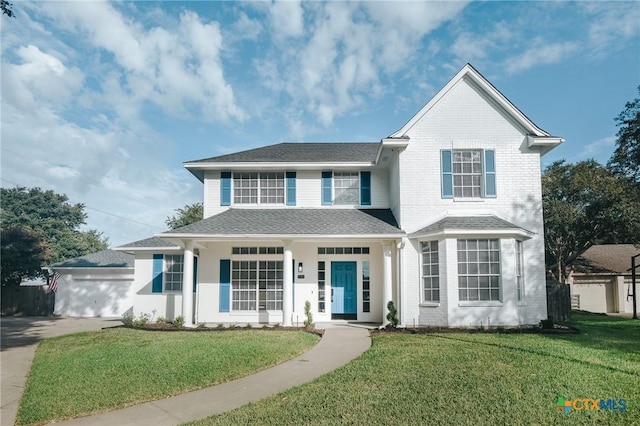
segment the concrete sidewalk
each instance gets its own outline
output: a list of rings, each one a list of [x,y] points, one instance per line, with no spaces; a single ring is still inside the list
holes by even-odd
[[[37,346],[42,339],[72,333],[86,331],[95,331],[105,327],[111,327],[123,324],[116,318],[76,318],[54,317],[3,317],[0,321],[1,338],[0,347],[1,384],[0,391],[0,425],[12,426],[15,422],[19,403],[23,393],[27,375],[28,375]]]
[[[103,425],[107,426],[118,425],[174,425],[229,411],[251,402],[257,401],[292,387],[306,383],[347,363],[367,350],[371,344],[369,329],[362,327],[331,323],[324,326],[318,324],[318,328],[325,328],[324,336],[317,345],[305,353],[289,361],[246,377],[219,385],[183,394],[173,397],[141,404],[122,409],[60,423],[67,425]]]

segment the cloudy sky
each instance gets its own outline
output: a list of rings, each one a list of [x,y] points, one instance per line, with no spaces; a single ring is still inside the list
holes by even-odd
[[[592,157],[605,164],[614,149],[616,128],[614,120],[627,101],[637,97],[640,80],[640,2],[432,2],[428,3],[346,2],[67,2],[15,2],[16,19],[1,18],[1,185],[49,188],[87,206],[87,227],[103,231],[114,247],[165,230],[165,219],[177,208],[202,199],[202,184],[183,168],[182,162],[285,141],[377,141],[399,129],[468,61],[540,127],[567,140],[544,158],[544,165],[561,158],[573,162]]]

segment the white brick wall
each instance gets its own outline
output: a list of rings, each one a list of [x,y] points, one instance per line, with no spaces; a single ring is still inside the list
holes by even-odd
[[[409,132],[410,141],[407,148],[400,153],[399,163],[401,227],[410,233],[430,224],[445,215],[491,213],[535,233],[534,237],[524,244],[526,302],[518,310],[521,317],[516,323],[533,324],[546,317],[546,303],[542,211],[541,206],[540,155],[527,148],[524,131],[468,83],[461,79]],[[497,198],[466,201],[441,198],[440,149],[465,149],[463,148],[495,149]],[[469,325],[469,320],[481,318],[486,313],[502,318],[501,322],[511,322],[515,311],[510,299],[504,298],[504,310],[461,310],[457,305],[457,262],[454,239],[445,243],[448,265],[442,284],[449,283],[449,307],[448,316],[450,324]],[[419,261],[419,251],[408,246],[404,260],[409,268],[405,268],[407,292],[414,287],[420,287],[420,277],[411,266]],[[422,321],[432,320],[437,323],[442,318],[435,309],[413,308],[406,306],[407,320],[419,310]],[[506,252],[502,255],[507,263],[511,261]],[[503,248],[511,253],[511,245]]]

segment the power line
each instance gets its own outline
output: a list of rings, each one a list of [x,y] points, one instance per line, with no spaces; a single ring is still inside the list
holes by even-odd
[[[153,228],[165,231],[166,227],[161,227],[141,222],[128,218],[109,212],[91,207],[86,205],[83,206],[87,209],[99,212],[108,215],[127,221]],[[28,187],[18,183],[4,178],[0,178],[1,180],[16,186],[21,187]]]

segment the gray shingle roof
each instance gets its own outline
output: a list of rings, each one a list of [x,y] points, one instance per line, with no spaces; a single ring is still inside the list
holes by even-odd
[[[222,163],[237,162],[273,162],[296,163],[320,163],[371,162],[375,161],[379,143],[282,143],[225,155],[187,162],[185,163],[216,162]]]
[[[75,258],[56,263],[52,265],[52,268],[125,268],[134,266],[134,256],[130,254],[112,250],[105,250]]]
[[[235,209],[231,208],[219,214],[180,228],[160,234],[169,238],[172,234],[223,235],[368,235],[396,235],[404,233],[398,227],[396,219],[389,209],[337,209],[333,208],[319,209],[306,209],[302,208],[288,209]]]
[[[523,228],[511,223],[496,216],[490,215],[483,215],[479,216],[448,216],[415,232],[416,234],[433,232],[448,229],[475,230],[523,230]]]
[[[575,266],[576,272],[589,273],[603,273],[630,274],[631,262],[631,257],[640,254],[640,248],[636,248],[633,244],[607,244],[605,245],[595,245],[591,247],[577,259]],[[636,258],[636,264],[640,263],[640,258]]]
[[[179,247],[178,245],[160,238],[154,237],[149,238],[137,241],[120,246],[117,248],[160,248],[175,247]]]

